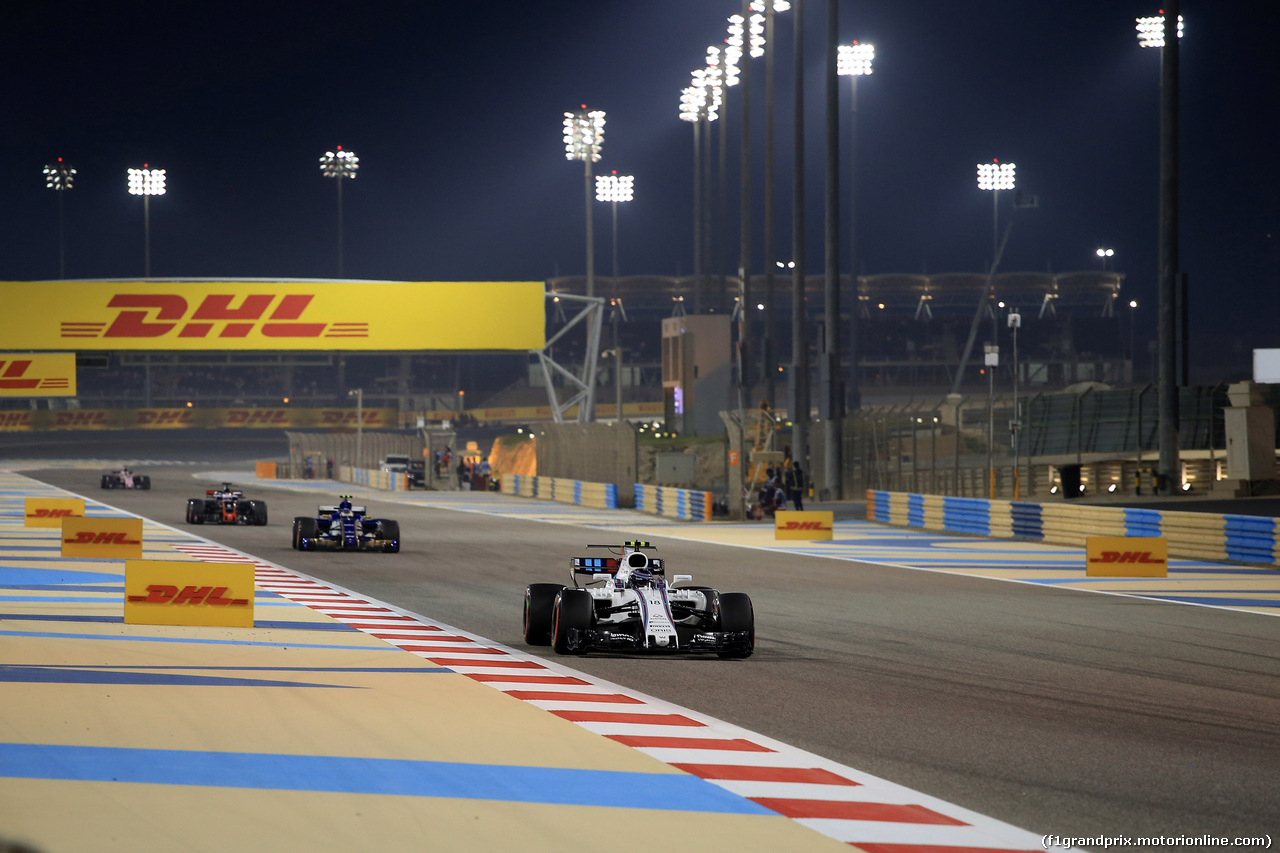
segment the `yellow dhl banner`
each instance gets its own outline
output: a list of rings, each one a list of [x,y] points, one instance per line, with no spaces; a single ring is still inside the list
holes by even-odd
[[[75,352],[63,353],[0,353],[0,397],[26,397],[73,396],[77,395]]]
[[[788,511],[780,510],[775,513],[775,540],[805,540],[812,541],[833,539],[833,511]]]
[[[70,517],[84,517],[84,500],[80,498],[26,498],[24,502],[24,527],[61,528],[64,519]]]
[[[91,430],[212,428],[285,428],[354,429],[358,426],[356,409],[252,408],[193,408],[176,408],[79,410],[36,410],[0,411],[0,431]],[[399,410],[395,409],[365,409],[361,413],[363,429],[393,429],[398,427]]]
[[[540,282],[422,282],[201,280],[4,282],[6,309],[0,315],[0,340],[13,349],[50,350],[225,350],[248,351],[307,350],[381,351],[396,350],[540,350],[545,344],[544,285]]]
[[[1091,536],[1086,538],[1086,575],[1092,577],[1167,577],[1168,556],[1166,537],[1101,537]]]
[[[195,562],[129,559],[125,565],[124,623],[130,624],[254,627],[254,570],[251,564]]]
[[[116,559],[142,558],[142,520],[137,518],[67,517],[61,520],[62,537],[61,556]]]

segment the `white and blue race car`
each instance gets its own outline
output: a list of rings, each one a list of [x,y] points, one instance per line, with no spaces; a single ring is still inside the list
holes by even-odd
[[[668,585],[663,561],[644,552],[654,547],[650,542],[629,541],[620,546],[590,545],[586,547],[609,549],[613,556],[571,558],[572,587],[549,583],[535,583],[526,587],[523,622],[525,641],[531,645],[551,645],[558,654],[585,654],[590,651],[693,653],[713,652],[724,658],[748,658],[754,651],[754,616],[751,600],[746,593],[723,593],[709,587],[688,585],[692,575],[676,575]]]
[[[291,546],[296,550],[308,551],[321,550],[371,550],[397,554],[400,549],[400,535],[398,521],[367,517],[365,506],[353,506],[350,495],[342,495],[337,505],[320,505],[315,516],[294,517]]]

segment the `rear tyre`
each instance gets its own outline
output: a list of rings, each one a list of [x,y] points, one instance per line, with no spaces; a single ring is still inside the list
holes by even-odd
[[[754,616],[752,602],[746,593],[721,593],[719,597],[720,613],[720,631],[749,631],[749,643],[746,648],[718,652],[718,656],[725,659],[740,659],[750,657],[754,650]]]
[[[594,602],[589,592],[583,589],[563,588],[557,596],[553,613],[552,644],[555,651],[559,654],[585,654],[587,650],[585,644],[571,647],[568,633],[573,629],[590,629],[594,615]]]
[[[189,499],[187,502],[187,508],[186,519],[189,524],[199,524],[203,523],[204,507],[204,499]]]
[[[560,584],[546,583],[535,583],[526,587],[523,618],[523,629],[525,642],[530,645],[546,646],[551,644],[551,631],[556,597],[564,587]]]
[[[150,478],[149,475],[143,475],[141,476],[135,477],[135,483],[138,489],[149,490],[151,486]]]
[[[384,544],[382,548],[384,553],[398,553],[400,549],[400,531],[398,521],[392,520],[382,520],[380,523],[380,538],[392,541],[387,544]]]
[[[113,484],[110,475],[103,475],[101,478],[101,489],[108,489],[112,488]]]
[[[295,539],[297,543],[296,548],[303,551],[315,550],[314,542],[318,535],[318,524],[316,518],[306,517],[297,517],[295,521]]]
[[[295,550],[300,550],[300,532],[301,524],[305,519],[305,517],[295,517],[292,524],[291,539],[291,547]]]
[[[267,524],[268,515],[266,502],[261,501],[248,501],[250,523],[256,526],[262,526]]]

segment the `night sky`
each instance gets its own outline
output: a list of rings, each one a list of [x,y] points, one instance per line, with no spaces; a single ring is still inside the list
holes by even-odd
[[[546,2],[182,3],[12,3],[0,28],[3,164],[0,170],[0,281],[58,277],[58,205],[40,170],[61,155],[79,171],[64,201],[67,278],[136,278],[143,274],[143,202],[126,192],[126,169],[147,164],[168,169],[169,193],[151,202],[152,274],[158,277],[333,277],[336,273],[336,189],[319,174],[318,157],[338,144],[360,155],[359,177],[343,186],[348,277],[393,280],[537,280],[584,272],[582,167],[563,156],[561,113],[583,103],[607,111],[604,152],[596,173],[635,174],[637,199],[619,210],[622,274],[689,274],[692,270],[692,129],[678,118],[679,93],[740,4],[734,0]],[[992,196],[975,188],[975,164],[994,158],[1017,163],[1019,189],[1039,197],[1039,209],[1018,212],[1003,270],[1099,269],[1096,247],[1115,247],[1114,264],[1153,335],[1156,273],[1159,50],[1138,48],[1133,19],[1159,8],[1115,0],[1073,2],[885,0],[840,4],[839,39],[876,45],[875,73],[859,82],[858,157],[859,273],[984,271],[992,253]],[[1280,145],[1272,128],[1280,111],[1280,3],[1184,3],[1187,32],[1182,42],[1182,267],[1191,280],[1193,380],[1211,381],[1248,370],[1251,347],[1280,346]],[[809,271],[821,273],[825,0],[807,0]],[[778,16],[777,176],[778,260],[790,256],[792,25],[788,11]],[[763,188],[763,59],[753,64],[754,191]],[[608,209],[597,204],[597,274],[609,273]],[[729,98],[729,175],[736,175],[740,92]],[[840,114],[848,129],[849,80],[842,77]],[[1001,219],[1012,216],[1012,193],[1001,193]],[[756,269],[766,260],[756,228]],[[849,192],[847,149],[840,163]]]

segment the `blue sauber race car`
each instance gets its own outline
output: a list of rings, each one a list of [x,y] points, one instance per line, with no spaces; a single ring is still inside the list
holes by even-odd
[[[294,517],[292,537],[292,548],[303,551],[324,550],[356,550],[398,553],[400,549],[400,537],[398,521],[367,517],[365,506],[353,506],[350,495],[343,495],[337,505],[319,505],[316,516]]]
[[[588,548],[608,548],[614,557],[576,557],[571,559],[572,586],[544,583],[531,584],[526,588],[524,609],[524,638],[529,645],[551,645],[558,654],[584,654],[590,651],[681,653],[714,652],[722,658],[748,658],[754,651],[754,616],[751,600],[746,593],[723,593],[709,587],[685,585],[693,579],[691,575],[676,575],[668,586],[663,560],[650,557],[641,549],[653,549],[649,542],[629,541],[620,546],[592,545]]]

